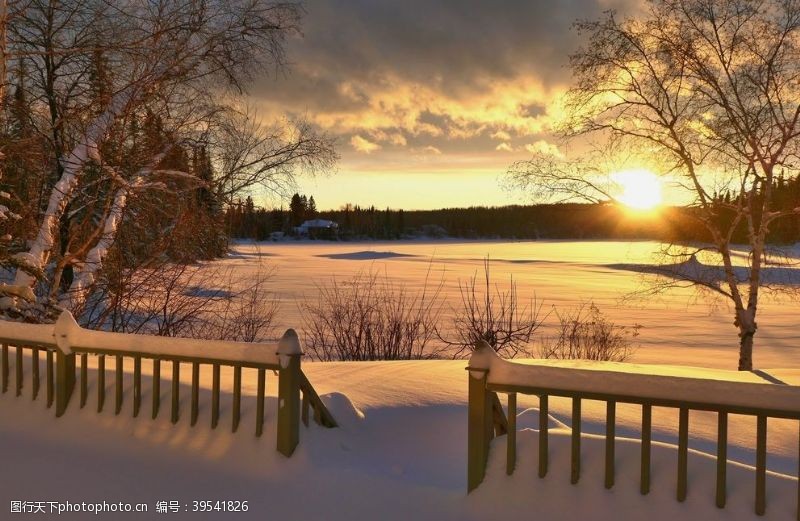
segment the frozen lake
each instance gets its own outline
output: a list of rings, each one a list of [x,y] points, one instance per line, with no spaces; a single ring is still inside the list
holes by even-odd
[[[496,242],[492,241],[393,241],[389,242],[303,242],[236,244],[228,259],[214,263],[245,277],[266,267],[275,270],[269,286],[282,302],[277,326],[303,328],[299,304],[304,299],[315,299],[319,285],[329,283],[334,276],[340,283],[363,271],[378,271],[405,288],[422,289],[427,275],[431,288],[443,280],[444,315],[449,316],[451,306],[459,306],[459,281],[465,281],[477,273],[482,276],[484,258],[489,255],[493,282],[506,289],[511,275],[517,284],[519,296],[526,301],[535,295],[547,311],[554,306],[563,310],[592,299],[607,316],[620,325],[640,324],[639,348],[631,360],[643,363],[664,363],[735,369],[738,355],[738,339],[731,308],[728,303],[688,288],[677,288],[656,296],[629,297],[650,287],[654,276],[620,268],[619,264],[653,264],[661,247],[658,242],[580,241]],[[761,297],[754,359],[756,366],[762,368],[800,368],[800,303],[790,295]],[[540,333],[548,335],[547,323]]]

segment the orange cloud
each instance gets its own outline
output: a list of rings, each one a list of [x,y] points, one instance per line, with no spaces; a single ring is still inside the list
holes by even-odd
[[[524,149],[533,154],[538,153],[549,155],[556,157],[563,157],[564,155],[561,151],[558,146],[551,143],[545,140],[540,140],[533,143],[527,144],[524,147]]]
[[[382,148],[379,144],[370,141],[366,139],[359,135],[355,135],[350,139],[350,143],[353,148],[357,151],[362,153],[369,154],[373,152]]]

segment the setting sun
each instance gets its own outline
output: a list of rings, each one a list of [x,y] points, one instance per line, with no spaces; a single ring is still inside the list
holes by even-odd
[[[640,210],[650,210],[662,203],[662,188],[661,183],[658,177],[650,171],[642,169],[636,169],[619,172],[612,175],[612,179],[620,186],[621,193],[616,198],[629,207]]]

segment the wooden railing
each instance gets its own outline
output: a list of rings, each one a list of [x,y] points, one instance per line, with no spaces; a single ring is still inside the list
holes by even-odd
[[[278,374],[277,450],[289,457],[298,445],[301,418],[308,427],[309,408],[313,409],[314,420],[324,427],[336,427],[336,422],[315,391],[301,369],[302,351],[297,334],[289,328],[277,344],[201,340],[125,334],[86,330],[79,327],[70,313],[64,312],[55,324],[41,325],[0,321],[0,340],[2,347],[0,358],[0,377],[3,393],[8,392],[11,379],[10,349],[14,350],[15,394],[21,396],[24,385],[25,350],[30,353],[31,398],[37,399],[40,391],[40,356],[45,353],[45,382],[47,406],[55,405],[56,416],[62,416],[66,411],[79,382],[79,408],[86,407],[88,398],[89,356],[96,357],[97,377],[97,412],[104,410],[106,398],[106,357],[113,357],[115,365],[114,390],[114,413],[120,414],[123,403],[124,362],[127,357],[133,361],[132,415],[138,417],[142,403],[142,360],[152,361],[152,419],[157,418],[161,408],[162,363],[171,363],[171,423],[178,423],[180,416],[180,373],[182,364],[191,366],[191,389],[190,422],[193,427],[198,421],[200,368],[204,364],[210,365],[212,370],[211,411],[211,428],[216,428],[219,422],[221,366],[231,367],[233,371],[232,415],[231,430],[236,432],[240,424],[242,368],[251,368],[257,370],[257,394],[255,435],[260,437],[263,433],[267,369]]]
[[[687,471],[690,410],[711,411],[718,414],[716,505],[723,509],[726,501],[727,448],[728,414],[756,416],[756,458],[755,513],[762,516],[766,509],[767,418],[800,419],[800,387],[794,386],[692,378],[643,373],[634,369],[614,371],[522,364],[501,359],[487,343],[479,341],[469,363],[468,491],[474,490],[484,480],[491,439],[506,433],[506,473],[512,475],[516,465],[516,414],[517,394],[539,395],[539,444],[538,476],[543,479],[548,471],[548,420],[550,396],[572,398],[571,445],[571,483],[576,484],[580,478],[581,404],[584,399],[606,401],[605,462],[604,487],[613,488],[615,479],[615,439],[616,405],[622,403],[642,405],[640,493],[647,495],[650,490],[651,424],[653,407],[678,408],[677,501],[684,501],[687,494]],[[508,415],[507,420],[497,393],[508,394]],[[797,519],[800,520],[800,483],[799,479]]]

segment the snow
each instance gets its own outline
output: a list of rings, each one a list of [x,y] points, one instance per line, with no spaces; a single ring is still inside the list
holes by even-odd
[[[280,366],[285,369],[289,367],[291,357],[303,356],[303,351],[297,334],[294,329],[288,329],[278,343],[277,354],[280,362]]]
[[[57,345],[61,351],[68,354],[76,349],[95,350],[124,353],[137,352],[145,356],[158,357],[201,357],[222,361],[266,364],[275,366],[279,364],[278,350],[283,353],[282,358],[288,355],[303,354],[295,331],[289,330],[278,343],[257,343],[229,341],[204,340],[146,335],[135,335],[91,330],[80,328],[70,312],[64,311],[55,325],[37,325],[4,321],[0,321],[0,340],[11,343],[36,344],[46,346]]]
[[[621,269],[656,274],[680,280],[701,282],[717,286],[726,280],[724,267],[706,264],[697,259],[696,255],[692,255],[687,259],[677,263],[661,265],[641,264],[618,264],[612,266]],[[764,285],[784,285],[793,286],[800,285],[800,269],[786,266],[763,266],[761,270],[761,279]],[[733,266],[733,274],[736,280],[742,283],[747,282],[749,278],[749,269],[744,266]]]
[[[800,414],[800,387],[783,383],[777,384],[752,373],[736,371],[709,371],[699,368],[668,366],[654,366],[592,361],[569,361],[539,360],[526,363],[517,363],[500,358],[489,345],[483,342],[483,346],[472,354],[469,365],[471,369],[488,370],[488,384],[527,386],[565,391],[632,396],[657,400],[670,400],[699,403],[724,405],[742,408],[763,408]]]
[[[3,283],[0,283],[0,294],[10,295],[32,302],[36,299],[32,289],[28,286],[16,285],[11,285]]]
[[[18,342],[27,345],[34,345],[48,347],[53,346],[55,342],[54,337],[54,329],[53,325],[45,325],[24,323],[5,321],[0,321],[0,341],[14,344]]]
[[[138,419],[131,418],[132,366],[126,364],[124,411],[116,417],[108,401],[102,414],[95,413],[96,379],[92,369],[87,407],[81,410],[73,400],[67,414],[57,420],[41,398],[31,403],[27,386],[23,398],[0,394],[0,417],[15,420],[0,422],[0,443],[4,448],[0,501],[8,507],[10,500],[139,501],[149,503],[151,515],[106,516],[110,519],[146,519],[159,516],[153,513],[156,501],[178,500],[191,510],[170,515],[171,519],[198,519],[191,509],[193,500],[248,500],[248,513],[205,513],[206,519],[447,520],[525,519],[534,515],[541,520],[682,519],[754,520],[752,444],[742,432],[748,429],[730,419],[731,458],[742,462],[728,465],[728,507],[721,511],[714,506],[714,448],[703,440],[715,436],[716,423],[708,427],[693,414],[690,421],[689,492],[686,503],[675,502],[676,451],[674,425],[665,425],[658,414],[671,412],[655,408],[651,494],[645,497],[639,494],[639,445],[634,439],[639,418],[626,417],[623,403],[618,406],[618,429],[616,486],[608,492],[603,486],[604,439],[594,434],[602,432],[605,409],[588,400],[584,406],[581,479],[578,485],[569,485],[569,405],[551,398],[550,469],[546,479],[537,478],[537,399],[520,395],[517,470],[511,477],[505,475],[505,437],[494,439],[485,481],[474,493],[466,495],[466,375],[464,361],[413,361],[407,362],[303,363],[304,370],[342,427],[334,429],[302,428],[299,448],[289,460],[275,451],[276,379],[268,377],[267,420],[262,439],[253,436],[257,382],[255,370],[243,370],[242,422],[237,433],[230,433],[232,370],[223,367],[220,426],[209,429],[211,373],[209,366],[201,367],[200,418],[195,428],[188,425],[190,375],[183,371],[181,420],[173,427],[168,420],[169,386],[162,382],[162,410],[158,420],[150,420],[150,365],[143,364],[142,411]],[[770,443],[780,443],[786,456],[769,454],[767,519],[794,519],[797,480],[785,474],[797,472],[797,422],[791,422],[791,435],[782,438],[778,422],[769,422]],[[86,519],[86,514],[63,514],[64,519]],[[110,394],[114,373],[110,367],[106,379]]]
[[[254,438],[256,370],[242,370],[242,423],[237,433],[230,433],[232,368],[222,367],[221,424],[210,430],[211,368],[204,364],[200,371],[200,419],[194,428],[188,424],[191,371],[181,371],[181,419],[175,427],[169,422],[169,376],[162,370],[162,410],[157,420],[150,420],[151,364],[143,363],[142,412],[131,419],[132,362],[126,359],[123,412],[116,417],[112,409],[113,367],[108,367],[106,409],[97,414],[95,358],[90,356],[89,402],[79,410],[76,393],[65,416],[56,419],[41,396],[30,402],[30,369],[26,364],[24,397],[0,393],[0,444],[3,448],[0,501],[6,509],[11,500],[144,501],[153,511],[156,501],[176,500],[191,507],[193,500],[237,499],[250,501],[248,513],[205,514],[206,519],[370,519],[393,520],[580,519],[584,520],[643,519],[654,521],[682,519],[737,520],[754,519],[755,418],[736,414],[729,417],[728,507],[722,511],[714,506],[714,487],[717,414],[703,411],[690,412],[689,490],[685,504],[675,501],[677,410],[653,407],[652,492],[645,498],[638,493],[641,406],[617,404],[616,485],[610,492],[603,487],[605,403],[585,399],[582,406],[582,473],[579,485],[569,485],[570,399],[550,397],[550,471],[545,479],[537,478],[538,398],[525,395],[518,396],[518,463],[513,477],[505,475],[505,436],[493,440],[486,481],[471,494],[466,494],[467,361],[461,360],[315,363],[303,358],[302,369],[335,416],[339,429],[302,428],[299,447],[289,460],[276,452],[277,379],[268,375],[264,437]],[[615,263],[653,264],[654,242],[574,241],[505,242],[443,241],[364,243],[299,242],[237,245],[233,256],[207,266],[230,268],[242,276],[273,265],[277,273],[271,284],[281,303],[278,327],[298,330],[297,347],[302,348],[302,323],[296,302],[316,298],[317,284],[329,281],[332,273],[341,281],[367,268],[382,272],[403,288],[420,289],[429,270],[434,283],[443,275],[442,297],[447,305],[458,305],[458,282],[481,270],[484,256],[491,256],[493,279],[502,286],[512,272],[521,297],[536,295],[548,305],[570,306],[592,298],[615,323],[642,323],[641,346],[624,372],[653,384],[657,377],[708,378],[712,387],[739,380],[762,389],[783,387],[766,381],[800,385],[800,334],[797,323],[800,301],[779,297],[762,301],[754,357],[759,370],[749,373],[731,372],[737,361],[737,340],[731,311],[723,304],[678,287],[657,299],[628,300],[621,297],[645,287],[649,274],[617,269]],[[798,421],[770,419],[768,425],[767,519],[796,519],[798,456]],[[586,374],[585,385],[623,372],[618,364],[586,364],[568,361],[514,360],[525,379],[533,371],[543,378],[569,366]],[[104,348],[122,343],[112,333],[89,334]],[[2,325],[0,335],[29,333],[29,324]],[[158,347],[171,340],[141,336],[141,349]],[[365,261],[355,254],[367,251],[400,254]],[[222,350],[222,344],[188,340],[185,346]],[[198,519],[192,511],[169,514],[172,519]],[[105,516],[109,519],[147,519],[158,515]],[[86,519],[86,514],[71,514],[64,519]]]
[[[333,276],[340,284],[361,272],[371,270],[381,276],[387,275],[394,286],[412,291],[421,290],[427,277],[429,294],[443,281],[440,295],[443,302],[441,326],[446,328],[451,309],[461,306],[458,283],[482,274],[484,257],[490,256],[492,281],[503,291],[512,275],[522,302],[536,296],[545,314],[555,305],[561,312],[591,299],[609,319],[618,324],[643,326],[636,341],[640,344],[630,361],[638,363],[694,366],[736,370],[738,359],[738,330],[733,324],[733,310],[726,301],[709,293],[700,294],[689,288],[673,287],[663,294],[652,295],[649,291],[653,275],[639,270],[619,269],[619,263],[654,266],[661,258],[661,243],[649,241],[509,241],[420,240],[414,241],[346,242],[313,241],[280,243],[241,243],[235,245],[231,257],[208,264],[210,269],[230,269],[240,279],[267,269],[274,269],[275,276],[267,285],[281,303],[276,325],[279,329],[296,328],[302,337],[303,318],[298,303],[306,299],[313,301],[319,294],[319,285],[329,284]],[[800,330],[797,326],[797,317],[800,313],[800,299],[780,285],[777,293],[762,291],[758,309],[758,331],[755,337],[754,362],[757,368],[800,368]],[[552,314],[536,334],[536,338],[555,334],[555,318]],[[800,258],[800,247],[787,252]]]

